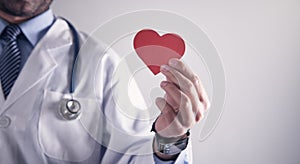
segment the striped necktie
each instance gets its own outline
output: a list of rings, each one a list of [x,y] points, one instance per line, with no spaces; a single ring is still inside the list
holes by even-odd
[[[2,87],[3,93],[6,99],[9,94],[11,90],[11,89],[15,82],[18,76],[21,69],[20,67],[21,65],[21,53],[19,47],[18,49],[17,41],[17,37],[21,32],[20,28],[16,25],[8,25],[4,30],[0,38],[4,40],[6,44],[3,48],[3,50],[0,59],[0,76]]]

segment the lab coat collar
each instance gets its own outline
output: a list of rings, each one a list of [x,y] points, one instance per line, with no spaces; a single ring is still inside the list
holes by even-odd
[[[8,108],[21,97],[32,88],[36,86],[41,81],[49,75],[55,68],[57,64],[55,57],[60,54],[65,54],[69,51],[62,51],[62,50],[71,46],[72,42],[72,36],[68,32],[68,26],[66,22],[58,18],[53,25],[46,34],[40,41],[33,50],[30,56],[24,66],[21,72],[5,102],[3,103],[4,105],[0,113],[4,112]],[[0,96],[0,102],[4,100],[3,92]]]

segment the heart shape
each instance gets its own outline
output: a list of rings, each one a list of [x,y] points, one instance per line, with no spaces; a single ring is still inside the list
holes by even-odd
[[[171,58],[176,58],[180,59],[184,54],[185,50],[185,45],[184,41],[179,35],[171,33],[168,33],[164,35],[160,36],[156,31],[149,29],[145,29],[140,31],[135,35],[134,40],[134,48],[137,54],[152,72],[155,75],[159,73],[160,71],[160,66],[162,65],[166,65]]]

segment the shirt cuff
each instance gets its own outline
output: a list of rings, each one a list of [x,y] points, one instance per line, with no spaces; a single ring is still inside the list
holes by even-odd
[[[182,151],[174,162],[174,160],[166,161],[164,161],[160,159],[155,155],[153,155],[154,160],[155,164],[189,164],[188,158],[187,156],[187,152],[186,150],[188,149],[186,149]]]

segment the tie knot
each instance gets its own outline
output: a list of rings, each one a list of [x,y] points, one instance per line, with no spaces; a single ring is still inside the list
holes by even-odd
[[[20,27],[19,29],[18,25],[15,25],[14,24],[10,25],[6,26],[6,27],[3,32],[2,35],[3,39],[8,41],[15,40],[16,40],[17,36],[21,33]]]

